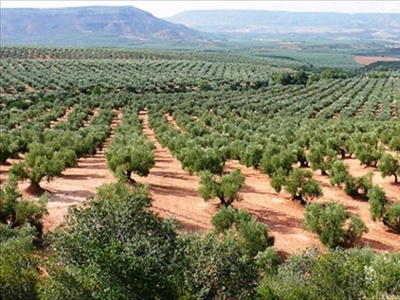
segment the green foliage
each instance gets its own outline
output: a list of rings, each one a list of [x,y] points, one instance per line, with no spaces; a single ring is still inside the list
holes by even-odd
[[[373,173],[370,171],[360,177],[356,177],[350,176],[347,177],[344,190],[346,194],[352,197],[361,197],[365,199],[367,199],[367,195],[370,188],[372,188],[372,181]]]
[[[337,160],[332,163],[332,165],[330,171],[330,182],[333,186],[337,185],[338,187],[342,187],[342,185],[349,181],[349,180],[351,176],[348,170],[350,166],[343,164],[345,163],[341,160]]]
[[[271,177],[273,177],[278,174],[288,175],[293,169],[293,164],[297,162],[297,155],[292,151],[276,146],[278,145],[272,145],[267,147],[264,152],[260,163],[260,167],[263,172],[267,174]]]
[[[274,243],[274,238],[270,236],[269,231],[266,225],[258,222],[257,219],[244,209],[235,210],[232,206],[223,208],[214,215],[211,221],[214,227],[214,230],[218,233],[222,233],[227,234],[227,231],[231,230],[238,238],[243,248],[251,257],[255,257],[258,253],[263,252]]]
[[[198,86],[199,90],[202,91],[207,91],[212,90],[212,85],[207,81],[204,80],[200,82]]]
[[[376,167],[383,153],[381,149],[377,149],[375,142],[371,143],[363,142],[359,143],[358,143],[354,146],[355,148],[354,153],[359,160],[360,160],[361,164],[368,166]]]
[[[325,146],[321,144],[317,143],[310,147],[309,151],[307,155],[307,159],[310,164],[312,170],[321,170],[322,175],[327,175],[326,171],[327,172],[330,168],[330,165],[332,157],[334,157],[334,153],[329,153],[334,150],[328,151]]]
[[[252,167],[256,169],[259,167],[261,160],[263,156],[263,152],[264,150],[262,145],[258,144],[251,144],[247,146],[243,155],[240,159],[240,162],[248,167]]]
[[[260,286],[257,299],[262,300],[277,299],[288,299],[292,300],[301,299],[312,299],[312,294],[308,285],[311,269],[319,254],[318,250],[315,248],[311,248],[297,254],[290,255],[284,263],[279,266],[276,276],[270,277],[266,276]]]
[[[394,230],[398,233],[400,233],[400,200],[398,200],[390,206],[387,210],[387,212],[383,220],[384,224],[388,226]]]
[[[346,73],[338,71],[329,68],[325,68],[320,74],[320,78],[323,79],[335,79],[340,78],[344,79],[347,77]]]
[[[97,85],[93,87],[91,91],[91,94],[94,95],[100,95],[101,93],[101,88]]]
[[[125,178],[128,180],[132,180],[131,175],[133,173],[146,177],[155,163],[155,159],[153,150],[155,146],[143,136],[133,135],[129,139],[125,139],[116,137],[110,145],[106,153],[107,165],[116,176],[121,179]]]
[[[398,183],[398,176],[400,176],[400,160],[395,158],[390,154],[386,153],[384,153],[380,159],[379,161],[378,168],[381,173],[382,177],[393,176],[395,177],[395,183]]]
[[[292,195],[293,200],[297,199],[303,202],[305,200],[314,198],[322,195],[322,190],[318,182],[312,179],[312,172],[308,170],[298,169],[294,169],[287,178],[281,180],[280,182],[277,180],[273,182],[274,186],[278,187],[280,183],[283,183],[285,190]]]
[[[13,157],[17,154],[18,150],[18,145],[15,140],[12,136],[13,135],[3,132],[2,133],[0,128],[0,133],[1,137],[0,142],[0,162],[1,164],[5,164],[7,160],[8,159]]]
[[[381,187],[375,186],[374,186],[367,192],[368,201],[370,204],[370,208],[371,216],[374,221],[383,217],[386,211],[385,204],[386,206],[387,200],[386,195],[384,191]]]
[[[18,228],[24,225],[28,224],[36,228],[37,232],[41,235],[43,226],[42,221],[43,215],[47,213],[46,205],[50,196],[46,193],[37,200],[31,200],[23,199],[22,194],[18,191],[17,180],[12,176],[10,176],[9,181],[5,185],[0,188],[0,223],[7,224],[12,228]]]
[[[257,267],[254,259],[247,254],[242,247],[240,242],[230,230],[227,234],[221,237],[213,233],[205,235],[193,235],[185,233],[179,236],[177,248],[176,261],[174,267],[176,271],[178,292],[180,299],[254,299],[259,278]]]
[[[222,174],[225,161],[223,157],[221,152],[212,148],[208,148],[206,149],[197,145],[195,146],[190,146],[185,148],[178,154],[178,158],[181,162],[182,168],[188,170],[189,174],[197,173],[208,170],[210,172],[214,174]]]
[[[264,274],[265,277],[265,275],[269,276],[274,275],[277,273],[278,266],[280,265],[281,261],[281,260],[276,250],[272,247],[268,247],[265,251],[262,252],[258,252],[255,258],[257,266]]]
[[[218,197],[222,205],[226,206],[230,206],[235,201],[239,201],[242,199],[239,193],[240,188],[243,186],[245,180],[245,176],[241,173],[240,169],[236,169],[228,174],[224,174],[221,178],[217,179],[216,176],[209,171],[204,171],[200,173],[200,182],[199,193],[204,200],[207,201]]]
[[[361,219],[356,215],[349,214],[343,205],[338,204],[331,202],[324,204],[307,204],[304,219],[305,226],[307,230],[317,233],[322,243],[323,243],[330,248],[334,248],[338,246],[350,246],[359,240],[364,232],[368,231]],[[345,221],[350,218],[349,222]]]
[[[36,283],[39,275],[37,270],[38,262],[34,255],[33,238],[36,234],[35,229],[27,225],[22,227],[21,229],[13,229],[7,225],[3,224],[0,224],[0,294],[2,299],[23,299],[32,300],[37,299]]]
[[[397,299],[400,294],[399,285],[400,257],[398,253],[383,253],[375,254],[371,249],[365,248],[361,249],[357,248],[344,250],[340,249],[332,250],[323,254],[319,253],[314,247],[301,253],[289,256],[285,262],[279,266],[277,275],[273,277],[266,277],[259,288],[258,299],[364,299]]]
[[[274,79],[276,83],[284,85],[288,85],[293,83],[293,78],[291,74],[287,73],[279,72],[274,75]]]
[[[57,149],[48,144],[41,144],[37,142],[34,142],[29,145],[29,151],[25,156],[24,162],[14,164],[10,170],[11,174],[15,175],[18,180],[22,180],[29,179],[32,187],[38,187],[41,180],[45,178],[50,182],[56,175],[61,175],[62,171],[68,167],[71,167],[75,165],[77,160],[77,156],[73,150],[67,148]]]
[[[46,294],[45,299],[53,299],[61,295],[63,300],[67,295],[80,294],[68,291],[67,283],[74,282],[73,288],[89,293],[92,299],[169,299],[174,298],[174,286],[171,280],[172,270],[170,266],[174,254],[176,235],[175,229],[169,221],[160,221],[155,214],[147,210],[150,205],[150,201],[146,187],[138,185],[133,192],[128,187],[120,183],[104,186],[99,190],[97,199],[90,200],[86,206],[71,208],[66,222],[67,226],[54,233],[50,239],[52,251],[57,262],[48,271],[50,276],[44,280],[42,289]],[[68,292],[66,296],[62,294]]]
[[[333,251],[326,254],[322,254],[315,262],[311,269],[312,275],[311,282],[313,293],[315,299],[359,299],[365,297],[369,288],[368,276],[366,267],[370,265],[374,256],[372,251],[366,250],[353,249],[345,251]]]

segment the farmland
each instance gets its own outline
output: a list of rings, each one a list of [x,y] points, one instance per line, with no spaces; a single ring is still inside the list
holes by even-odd
[[[36,199],[45,192],[49,193],[47,208],[49,214],[43,217],[43,232],[53,232],[63,221],[69,207],[86,203],[87,198],[96,198],[100,186],[121,181],[136,190],[147,184],[151,200],[151,209],[162,218],[173,217],[183,229],[192,233],[212,231],[212,216],[229,204],[238,209],[245,209],[261,223],[266,225],[274,239],[274,247],[282,258],[287,258],[315,245],[323,253],[334,247],[305,225],[305,215],[312,205],[334,203],[342,205],[348,215],[358,217],[363,226],[350,228],[355,234],[337,244],[341,246],[368,246],[375,252],[400,252],[399,221],[390,215],[400,200],[400,69],[393,64],[354,68],[350,70],[311,67],[306,62],[280,57],[211,52],[144,50],[2,47],[0,53],[1,86],[0,111],[0,179],[3,187],[14,175],[24,197]],[[228,189],[236,184],[234,175],[240,173],[244,179],[237,194]],[[213,193],[204,193],[207,178],[212,178]],[[374,209],[376,195],[383,191],[385,200],[378,203],[379,209]],[[224,180],[231,183],[229,188],[223,189]]]

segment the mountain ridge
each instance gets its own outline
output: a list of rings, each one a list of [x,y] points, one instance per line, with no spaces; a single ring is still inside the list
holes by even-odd
[[[400,39],[400,13],[353,13],[327,12],[297,12],[253,10],[198,10],[184,11],[166,19],[166,20],[184,25],[200,31],[207,32],[230,34],[236,33],[273,34],[283,34],[322,33],[332,35],[332,38],[351,38],[356,39],[360,37],[364,39]]]
[[[180,24],[174,24],[168,21],[157,18],[148,12],[131,6],[87,6],[83,7],[53,8],[1,8],[1,42],[7,44],[11,43],[68,44],[80,43],[88,40],[101,43],[108,40],[130,42],[151,41],[195,40],[203,38],[203,34]]]

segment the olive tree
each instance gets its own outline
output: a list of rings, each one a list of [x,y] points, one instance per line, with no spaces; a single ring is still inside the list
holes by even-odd
[[[302,204],[306,204],[305,200],[314,198],[322,196],[323,192],[320,186],[316,180],[312,179],[312,172],[308,170],[300,169],[295,169],[286,177],[282,175],[278,175],[272,179],[271,184],[275,191],[280,192],[283,185],[285,191],[291,194],[293,200],[300,200]]]
[[[56,175],[61,175],[62,171],[69,167],[71,167],[75,165],[77,161],[76,153],[72,149],[64,148],[56,150],[49,143],[41,144],[37,142],[34,142],[29,145],[29,150],[24,157],[24,161],[17,164],[13,164],[10,170],[11,174],[15,175],[18,180],[30,179],[30,187],[36,190],[40,189],[40,182],[45,177],[49,183]]]
[[[103,185],[99,190],[96,199],[91,199],[83,206],[71,208],[66,221],[67,226],[60,228],[48,237],[53,256],[48,259],[51,263],[46,267],[49,275],[41,281],[41,299],[90,299],[174,299],[174,283],[172,279],[172,273],[174,269],[171,264],[174,256],[176,236],[175,226],[168,220],[161,221],[156,214],[147,209],[152,205],[147,188],[141,185],[136,186],[134,190],[122,183]]]
[[[2,164],[6,164],[8,158],[12,158],[13,157],[17,154],[18,150],[18,143],[16,142],[14,137],[10,134],[3,132],[0,129],[0,137],[1,135],[0,144],[0,163]]]
[[[383,189],[377,186],[373,186],[367,193],[368,201],[370,204],[370,208],[371,216],[373,220],[381,219],[384,215],[386,211],[385,205],[386,205],[388,201],[386,197],[385,193]]]
[[[386,213],[383,219],[383,223],[394,230],[398,233],[400,233],[400,199],[399,199],[388,208]]]
[[[223,172],[223,168],[225,164],[225,160],[221,152],[212,148],[204,148],[198,145],[189,145],[181,150],[177,157],[180,161],[183,169],[188,170],[189,174],[198,173],[207,170],[214,174],[220,174]]]
[[[243,199],[239,193],[240,188],[243,186],[245,180],[245,176],[241,173],[240,169],[236,169],[228,174],[224,174],[220,177],[217,177],[209,171],[204,171],[200,173],[200,186],[198,191],[202,198],[206,201],[213,199],[217,197],[220,201],[222,206],[223,205],[226,207],[230,206],[235,201],[240,201]]]
[[[270,235],[268,227],[264,224],[258,222],[256,218],[247,211],[242,209],[236,210],[231,206],[220,209],[214,216],[213,215],[211,222],[216,232],[225,234],[229,231],[234,232],[237,236],[243,247],[253,258],[260,252],[264,251],[269,247],[274,245],[274,237]]]
[[[126,140],[114,139],[106,153],[107,164],[110,169],[117,177],[121,179],[125,178],[126,180],[135,182],[135,180],[131,177],[133,172],[138,175],[146,177],[155,163],[155,158],[153,150],[155,146],[143,136],[136,135]]]
[[[327,171],[330,169],[330,165],[332,161],[332,160],[336,155],[337,154],[333,151],[335,150],[328,149],[325,145],[318,143],[312,144],[307,155],[307,159],[310,164],[312,170],[321,170],[321,174],[324,175],[328,175]]]
[[[334,248],[338,246],[350,246],[360,239],[363,233],[368,231],[365,225],[358,215],[348,213],[346,209],[343,205],[330,202],[324,204],[314,203],[308,204],[305,211],[304,220],[306,229],[319,235],[321,242],[330,248]]]
[[[395,180],[395,183],[398,183],[398,176],[400,176],[400,160],[387,153],[384,153],[380,159],[379,161],[378,168],[381,173],[382,177],[393,176],[394,176]]]
[[[348,182],[350,176],[351,176],[348,170],[349,169],[349,165],[345,164],[342,160],[337,160],[332,163],[332,165],[330,171],[330,183],[334,186],[336,185],[341,188],[344,183]]]
[[[18,190],[17,181],[14,176],[10,176],[8,182],[0,188],[0,223],[9,225],[11,229],[18,228],[24,225],[28,224],[33,227],[35,227],[38,233],[41,234],[43,229],[42,218],[47,212],[46,206],[48,199],[48,194],[45,194],[37,200],[24,199]]]

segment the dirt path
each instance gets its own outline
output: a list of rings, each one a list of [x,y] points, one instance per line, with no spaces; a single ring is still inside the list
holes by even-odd
[[[62,223],[64,219],[64,215],[67,214],[69,206],[82,203],[90,196],[95,196],[97,188],[101,185],[115,181],[114,176],[108,168],[105,154],[108,144],[113,137],[115,128],[121,121],[122,117],[122,112],[117,110],[117,117],[112,121],[111,126],[112,129],[110,137],[106,139],[102,150],[97,152],[94,156],[80,158],[76,167],[66,169],[61,176],[56,177],[52,182],[40,185],[51,193],[51,198],[47,206],[49,213],[43,220],[45,231],[52,231]],[[96,110],[91,119],[99,112]],[[85,120],[85,127],[90,122]]]
[[[155,211],[159,213],[161,217],[173,217],[179,220],[185,228],[189,230],[206,229],[211,229],[210,218],[216,210],[215,204],[211,203],[206,203],[198,194],[199,180],[197,176],[188,174],[182,169],[179,161],[171,155],[168,149],[163,149],[155,137],[154,131],[149,126],[147,113],[144,111],[139,112],[139,118],[143,120],[143,131],[146,137],[155,144],[155,165],[151,170],[149,175],[145,178],[136,178],[139,182],[149,184],[150,186],[150,193],[153,200],[153,207]]]
[[[92,157],[80,158],[76,167],[66,169],[61,176],[56,177],[51,183],[44,182],[40,185],[51,193],[51,198],[48,204],[49,215],[44,217],[44,230],[49,231],[53,230],[63,222],[64,216],[68,211],[68,207],[75,204],[79,204],[85,201],[88,196],[94,196],[98,187],[104,184],[116,181],[107,167],[106,162],[105,153],[108,144],[113,137],[114,130],[123,117],[121,111],[117,111],[118,114],[111,124],[112,132],[110,137],[106,141],[102,150]],[[23,189],[27,187],[29,183],[19,186]]]
[[[74,109],[73,107],[69,107],[66,109],[66,113],[61,117],[54,121],[51,121],[49,129],[51,129],[58,124],[62,122],[66,122],[68,118],[68,116]]]

